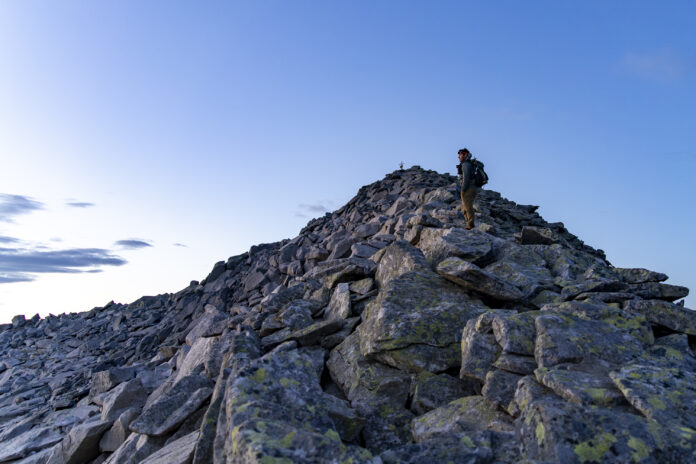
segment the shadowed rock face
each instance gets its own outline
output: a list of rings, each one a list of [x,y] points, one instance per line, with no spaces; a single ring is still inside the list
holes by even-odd
[[[294,239],[254,246],[247,253],[216,263],[208,277],[176,293],[144,297],[127,305],[112,303],[83,313],[27,319],[21,316],[0,328],[0,461],[38,464],[78,462],[216,464],[282,462],[424,463],[429,462],[516,463],[522,461],[571,463],[696,462],[696,359],[694,355],[696,313],[675,301],[689,293],[686,288],[664,283],[668,276],[650,270],[613,268],[602,251],[589,247],[558,223],[546,223],[533,206],[518,205],[491,191],[481,191],[475,202],[477,229],[466,231],[454,178],[416,167],[395,172],[365,187],[341,209],[311,221]]]

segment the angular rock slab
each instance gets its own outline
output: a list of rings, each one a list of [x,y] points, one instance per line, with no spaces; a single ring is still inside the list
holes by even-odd
[[[409,372],[429,371],[438,372],[459,365],[461,330],[468,320],[476,317],[488,308],[479,301],[471,298],[459,288],[436,275],[431,270],[416,265],[414,270],[386,279],[375,301],[369,304],[363,315],[363,322],[358,328],[361,350],[364,355]],[[401,270],[409,264],[423,262],[422,253],[405,242],[396,242],[400,248],[391,245],[377,269],[378,281],[384,266],[384,258],[390,258],[388,265]],[[386,270],[385,275],[393,276],[398,271]],[[402,260],[397,258],[405,256]]]
[[[190,464],[199,434],[200,432],[196,431],[182,437],[173,441],[154,453],[147,457],[141,464]]]
[[[62,455],[56,462],[63,464],[79,464],[88,462],[95,458],[100,454],[99,443],[102,436],[112,425],[112,421],[93,421],[73,427],[68,434],[63,440],[60,447],[54,453]],[[48,463],[52,463],[51,458]]]
[[[147,407],[138,418],[129,425],[131,431],[152,436],[162,436],[172,431],[200,407],[210,397],[214,384],[209,378],[196,375],[192,375],[183,378],[174,384],[169,392]]]
[[[375,273],[375,279],[381,287],[386,286],[390,280],[412,271],[423,270],[429,269],[429,266],[422,252],[406,241],[397,240],[382,250],[380,260]]]
[[[34,427],[34,428],[17,436],[14,438],[3,443],[0,449],[0,462],[6,462],[21,459],[32,453],[48,448],[62,441],[63,437],[57,433],[50,427]]]
[[[139,413],[139,409],[133,408],[124,411],[113,424],[111,428],[102,435],[99,444],[99,450],[102,452],[112,452],[118,449],[128,436],[131,433],[128,427],[132,421]]]
[[[644,315],[650,323],[666,327],[674,331],[696,336],[696,311],[684,307],[673,303],[659,300],[635,300],[626,302],[624,306],[626,310]]]
[[[427,412],[459,398],[476,394],[473,383],[444,374],[436,375],[425,371],[416,375],[413,380],[411,389],[412,393],[411,410],[419,416]]]
[[[656,421],[661,424],[672,424],[693,429],[696,438],[696,373],[685,369],[639,363],[635,363],[617,370],[610,373],[610,377],[629,402],[645,416]]]
[[[358,334],[353,333],[332,350],[326,365],[333,380],[341,389],[358,413],[366,419],[363,432],[367,447],[372,450],[382,450],[401,445],[411,440],[409,425],[413,415],[405,407],[409,394],[410,376],[404,372],[374,361],[367,361],[360,351]]]
[[[367,450],[343,444],[336,426],[329,413],[338,411],[333,400],[322,391],[319,381],[323,364],[323,349],[291,349],[275,350],[252,362],[228,379],[225,409],[224,454],[228,462],[262,463],[272,458],[299,459],[303,462],[340,461],[351,459],[361,462],[372,458]]]
[[[662,461],[660,445],[664,433],[657,424],[651,424],[643,417],[616,410],[586,407],[565,402],[556,398],[542,397],[526,407],[521,417],[519,435],[522,441],[523,453],[527,458],[547,462],[579,463],[592,462],[601,463],[664,462],[678,462],[676,461]]]
[[[654,344],[654,335],[651,327],[644,315],[622,310],[603,303],[593,302],[570,301],[568,302],[556,303],[544,305],[541,309],[542,313],[547,312],[556,312],[586,320],[601,321],[609,324],[619,329],[627,332],[634,337],[647,345]]]
[[[434,438],[480,430],[491,430],[503,432],[509,432],[513,430],[512,420],[508,415],[499,411],[482,396],[469,396],[451,402],[414,419],[411,425],[414,441],[419,442],[429,440]]]
[[[627,363],[640,356],[644,351],[644,344],[628,332],[603,321],[587,320],[561,314],[549,313],[538,316],[535,320],[537,336],[535,350],[535,356],[537,363],[540,367],[551,367],[557,364],[569,362],[576,363],[592,359],[600,359],[610,363],[619,364]]]
[[[493,240],[498,240],[488,234],[475,230],[469,231],[459,228],[442,229],[429,227],[422,230],[418,244],[418,248],[421,249],[428,263],[433,266],[447,258],[452,257],[457,257],[467,261],[474,262],[487,255],[491,252]]]
[[[534,354],[536,335],[535,320],[541,313],[538,311],[531,311],[520,313],[509,312],[497,314],[492,321],[493,332],[496,340],[504,352],[528,356],[533,356]]]
[[[497,369],[493,369],[487,373],[481,393],[489,402],[501,408],[505,409],[513,398],[518,382],[522,377],[522,375],[511,373]]]
[[[524,293],[516,286],[511,283],[504,280],[489,272],[485,271],[474,264],[455,257],[452,257],[440,262],[437,267],[438,274],[468,290],[480,293],[502,301],[513,301],[520,300],[524,297]]]
[[[559,364],[550,369],[544,368],[539,368],[534,371],[538,381],[566,400],[573,403],[583,405],[610,406],[625,404],[626,400],[610,379],[608,369],[599,366],[576,364]]]
[[[126,464],[139,463],[152,454],[163,447],[167,440],[167,437],[155,437],[141,434],[133,433],[126,440],[117,450],[108,457],[104,464]]]
[[[325,318],[329,320],[336,319],[348,319],[351,315],[350,291],[348,283],[339,283],[334,290],[328,307],[325,314]]]
[[[467,322],[462,334],[461,345],[461,355],[460,378],[474,378],[484,383],[487,373],[491,370],[493,365],[499,357],[501,351],[500,347],[496,342],[494,335],[485,330],[481,331],[477,330],[478,322],[476,319],[472,319]]]
[[[101,417],[102,421],[114,421],[127,409],[134,408],[138,410],[145,404],[147,397],[147,393],[143,387],[140,379],[137,378],[121,384],[109,392],[103,404]]]

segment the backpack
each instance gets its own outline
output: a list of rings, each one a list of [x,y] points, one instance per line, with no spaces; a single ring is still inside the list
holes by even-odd
[[[480,161],[476,159],[472,159],[471,162],[474,170],[473,174],[472,179],[474,183],[477,187],[481,187],[487,183],[488,183],[489,178],[484,169],[484,164]]]

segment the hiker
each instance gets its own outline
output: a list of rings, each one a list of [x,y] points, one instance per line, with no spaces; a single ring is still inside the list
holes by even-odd
[[[474,200],[478,191],[474,177],[474,166],[471,160],[472,154],[468,149],[464,148],[458,151],[458,155],[460,163],[457,167],[459,177],[460,193],[462,204],[461,208],[466,221],[466,229],[471,230],[474,226],[474,210],[473,206]]]

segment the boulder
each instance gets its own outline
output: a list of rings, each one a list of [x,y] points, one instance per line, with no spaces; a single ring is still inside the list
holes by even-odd
[[[146,402],[147,396],[147,392],[143,387],[140,379],[137,378],[121,384],[109,392],[103,403],[101,418],[103,422],[116,420],[125,410],[133,408],[140,410]]]
[[[509,432],[513,430],[512,419],[506,414],[500,412],[482,396],[469,396],[452,401],[415,419],[412,423],[412,430],[414,441],[420,442],[442,436],[466,434],[466,432],[481,430],[491,430],[503,432]]]
[[[212,388],[214,384],[209,378],[197,375],[189,375],[178,380],[166,394],[147,407],[136,420],[130,423],[129,429],[135,433],[153,436],[163,436],[172,431],[207,401],[212,393]]]
[[[496,239],[488,234],[475,230],[469,231],[459,228],[451,228],[443,229],[428,227],[421,231],[418,246],[422,251],[426,259],[431,266],[434,266],[446,259],[450,257],[457,257],[470,262],[478,262],[492,251],[492,242]]]
[[[142,461],[142,464],[190,464],[198,438],[199,432],[196,431],[170,442],[159,450],[149,455],[146,459]]]
[[[516,286],[504,280],[489,272],[485,271],[474,264],[463,260],[460,258],[452,257],[440,262],[437,267],[438,274],[470,291],[474,291],[501,301],[512,301],[521,300],[524,296],[523,292]]]

